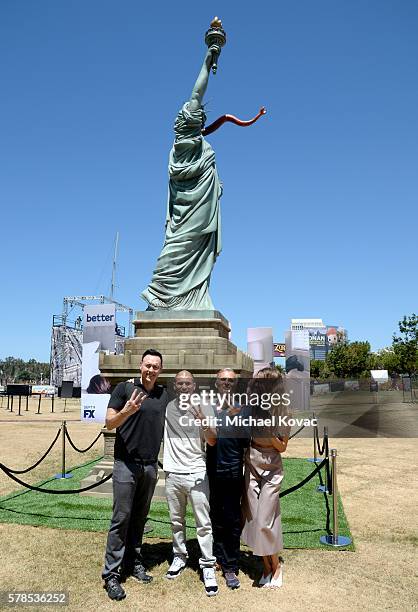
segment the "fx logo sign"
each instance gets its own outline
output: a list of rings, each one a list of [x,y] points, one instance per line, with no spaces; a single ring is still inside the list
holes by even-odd
[[[94,418],[94,415],[95,409],[84,409],[84,418]]]

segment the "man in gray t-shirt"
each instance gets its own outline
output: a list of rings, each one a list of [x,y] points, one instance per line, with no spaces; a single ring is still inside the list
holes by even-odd
[[[202,571],[206,594],[210,596],[217,594],[218,590],[214,571],[216,560],[213,554],[213,543],[212,530],[209,512],[209,486],[206,472],[205,443],[211,445],[216,444],[216,430],[210,427],[211,423],[207,422],[200,407],[191,402],[191,396],[195,390],[195,382],[192,374],[187,371],[181,371],[176,376],[174,386],[177,397],[167,405],[164,438],[163,468],[166,474],[166,493],[173,533],[173,559],[165,578],[175,579],[185,567],[188,556],[186,546],[186,514],[187,500],[191,503],[196,524],[197,537],[201,551],[199,564]]]

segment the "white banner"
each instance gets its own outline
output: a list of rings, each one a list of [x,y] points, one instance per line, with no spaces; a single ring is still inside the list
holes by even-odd
[[[300,410],[305,411],[309,411],[310,405],[310,366],[309,343],[309,330],[290,330],[285,333],[286,353],[286,382],[287,391],[291,394],[290,412]]]
[[[32,395],[42,395],[50,397],[54,396],[56,392],[55,386],[51,385],[32,385]]]
[[[110,394],[92,394],[82,393],[81,402],[81,420],[85,422],[97,422],[104,423],[108,404],[110,398]]]
[[[247,328],[247,353],[253,358],[254,364],[254,374],[258,372],[259,370],[270,366],[274,362],[273,353],[273,331],[271,327],[259,327],[255,328]]]
[[[108,350],[114,353],[115,347],[115,335],[116,325],[115,304],[100,304],[98,305],[88,305],[84,307],[83,318],[83,345],[89,343],[96,341],[100,342],[100,350]]]
[[[81,421],[93,421],[104,422],[107,404],[109,400],[110,384],[101,374],[99,368],[99,351],[115,352],[116,323],[115,318],[115,304],[100,304],[98,305],[88,305],[84,307],[83,320],[82,370],[81,385],[82,389],[81,416]]]
[[[371,370],[371,376],[373,380],[379,383],[385,383],[389,380],[388,371],[386,370]]]

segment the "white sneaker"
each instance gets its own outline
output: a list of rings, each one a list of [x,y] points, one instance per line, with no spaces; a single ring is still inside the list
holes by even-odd
[[[186,567],[186,563],[181,557],[175,556],[165,576],[168,579],[173,579],[177,578],[184,569]]]
[[[275,578],[271,578],[269,585],[270,588],[278,588],[282,587],[283,583],[283,564],[281,564],[280,572],[278,577],[274,579]]]
[[[215,569],[212,567],[203,567],[203,579],[206,593],[209,597],[214,596],[218,594],[218,587],[215,574]]]

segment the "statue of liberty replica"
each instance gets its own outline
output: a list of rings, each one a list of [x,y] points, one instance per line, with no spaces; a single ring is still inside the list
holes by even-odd
[[[125,340],[123,355],[101,355],[99,365],[101,372],[113,384],[136,376],[143,351],[152,346],[164,355],[164,371],[159,379],[167,383],[179,370],[187,369],[201,377],[213,378],[221,368],[232,368],[240,376],[253,376],[253,361],[247,353],[240,350],[230,339],[231,327],[228,320],[214,307],[209,291],[212,270],[221,251],[221,224],[220,203],[222,189],[217,170],[214,152],[206,137],[228,121],[242,127],[250,125],[266,112],[263,107],[253,119],[243,121],[232,115],[223,115],[207,126],[203,100],[211,72],[216,75],[218,59],[226,42],[226,34],[219,19],[215,17],[205,35],[207,52],[189,99],[181,108],[174,122],[174,142],[169,159],[169,187],[164,242],[148,287],[141,293],[147,304],[147,310],[137,311],[134,322],[135,336]]]
[[[222,188],[217,171],[214,151],[204,137],[217,129],[227,121],[243,126],[252,124],[266,111],[263,107],[256,117],[248,121],[242,121],[231,115],[222,116],[205,129],[206,118],[203,101],[211,71],[216,74],[218,56],[226,42],[226,34],[219,19],[215,18],[206,34],[205,40],[208,50],[189,100],[183,105],[176,118],[174,126],[175,140],[169,157],[169,178],[168,201],[165,231],[165,241],[149,286],[143,291],[142,296],[148,304],[148,310],[212,311],[214,307],[209,293],[210,277],[215,262],[221,251],[221,226],[220,203]]]
[[[100,352],[99,367],[102,375],[114,385],[121,381],[136,377],[143,353],[151,347],[161,352],[164,359],[164,370],[158,379],[164,384],[171,384],[178,372],[187,368],[202,380],[215,379],[221,368],[229,368],[244,379],[253,376],[253,359],[236,346],[229,337],[231,328],[227,319],[214,308],[209,292],[211,272],[221,249],[221,226],[220,203],[222,188],[217,172],[214,150],[204,138],[228,121],[241,126],[250,125],[266,112],[264,108],[251,120],[243,121],[231,115],[223,115],[206,128],[203,100],[211,72],[216,74],[218,58],[227,39],[220,20],[215,17],[204,37],[208,50],[190,97],[178,113],[174,125],[175,140],[169,158],[169,188],[164,243],[150,283],[141,295],[148,304],[147,310],[137,312],[134,322],[135,336],[125,339],[124,353],[116,355]],[[105,444],[103,460],[94,466],[92,473],[83,481],[83,487],[96,482],[101,475],[110,473],[113,467],[113,433],[106,431],[104,435]],[[165,499],[164,486],[164,474],[160,474],[160,479],[155,490],[154,499]],[[107,481],[94,490],[97,495],[111,495],[111,482]]]

